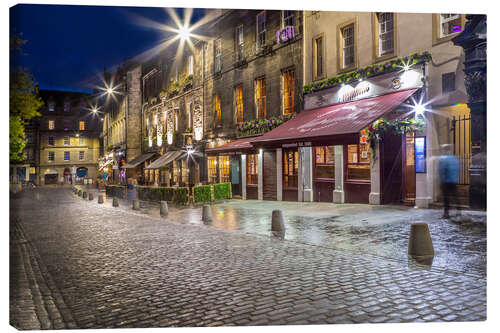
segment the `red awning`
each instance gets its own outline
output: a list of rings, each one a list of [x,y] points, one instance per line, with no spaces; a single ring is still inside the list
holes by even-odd
[[[388,112],[392,110],[409,98],[418,89],[409,89],[375,97],[304,111],[275,129],[257,138],[252,142],[254,146],[259,146],[269,144],[314,141],[332,140],[339,139],[356,140],[361,130]]]
[[[260,137],[250,137],[238,139],[218,147],[205,149],[207,154],[221,154],[235,152],[240,152],[253,151],[254,149],[250,142]]]

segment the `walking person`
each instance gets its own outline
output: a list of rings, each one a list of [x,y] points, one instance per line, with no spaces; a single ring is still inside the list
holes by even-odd
[[[441,185],[444,205],[444,209],[442,218],[446,219],[450,218],[449,212],[451,201],[457,197],[457,185],[459,181],[459,161],[457,157],[452,154],[453,148],[452,144],[441,145],[442,154],[438,161],[438,169]],[[457,215],[460,215],[460,208],[457,204],[456,208],[457,210]]]

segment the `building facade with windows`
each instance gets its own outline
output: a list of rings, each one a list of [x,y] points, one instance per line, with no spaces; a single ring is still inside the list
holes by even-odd
[[[97,176],[97,163],[99,156],[99,136],[101,124],[100,118],[91,111],[91,98],[89,94],[73,92],[45,90],[41,90],[39,94],[45,105],[40,109],[41,117],[37,118],[38,128],[37,146],[34,155],[38,158],[36,170],[38,184],[81,184],[90,179],[95,180]]]
[[[360,141],[349,144],[312,147],[312,158],[305,173],[312,175],[309,183],[314,201],[358,202],[385,203],[389,201],[410,203],[420,207],[427,207],[430,203],[440,200],[439,183],[436,158],[441,144],[454,144],[455,153],[461,160],[460,192],[466,195],[468,183],[468,169],[470,162],[470,113],[466,104],[467,98],[463,77],[464,52],[450,41],[464,29],[465,15],[452,14],[391,13],[304,11],[304,84],[315,88],[307,90],[304,100],[319,103],[314,107],[334,105],[335,100],[323,101],[317,100],[328,97],[328,88],[353,73],[373,75],[370,71],[379,71],[388,62],[390,67],[398,58],[407,61],[414,54],[430,53],[432,60],[409,70],[418,69],[423,77],[423,85],[405,103],[413,103],[415,99],[426,103],[424,116],[426,125],[424,132],[408,134],[392,139],[392,148],[399,154],[391,160],[373,159],[367,142],[361,140],[366,137],[366,128],[359,132]],[[362,96],[373,97],[374,83],[369,78],[363,82],[349,84],[351,92],[344,101],[348,101]],[[425,142],[425,172],[416,172],[415,151],[418,142]],[[405,82],[398,76],[406,70],[402,65],[399,71],[394,71],[388,87],[395,91],[394,86]],[[383,177],[392,170],[397,170],[397,176],[389,180]],[[397,114],[397,107],[391,117],[401,118],[403,113]],[[387,192],[398,193],[393,198]],[[390,111],[383,116],[390,117]],[[390,89],[379,94],[389,93]],[[388,139],[384,145],[389,147]],[[376,148],[383,151],[380,145]]]
[[[273,184],[276,177],[277,164],[282,158],[281,153],[273,149],[263,151],[265,162],[263,177],[267,180],[264,186],[266,190],[259,190],[258,162],[257,151],[248,143],[254,138],[269,130],[278,123],[300,112],[302,108],[302,80],[303,76],[302,55],[302,12],[284,10],[228,10],[209,26],[212,39],[207,44],[207,69],[206,88],[204,92],[205,108],[204,124],[207,158],[207,179],[208,183],[231,182],[233,195],[251,199],[277,199],[277,194]],[[294,187],[296,175],[290,166],[290,186]]]

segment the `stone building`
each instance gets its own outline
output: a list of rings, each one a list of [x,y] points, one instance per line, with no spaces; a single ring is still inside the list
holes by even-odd
[[[36,119],[38,124],[37,152],[33,152],[39,159],[37,166],[38,184],[71,184],[88,182],[89,179],[94,180],[98,177],[96,167],[99,156],[99,137],[101,122],[100,118],[91,111],[91,95],[84,93],[47,90],[40,90],[39,94],[45,105],[40,109],[41,117]]]
[[[128,177],[135,177],[141,172],[127,163],[141,157],[141,124],[141,80],[142,68],[140,64],[130,61],[118,67],[114,73],[104,72],[104,80],[107,86],[113,89],[109,92],[103,91],[100,98],[101,106],[100,110],[103,120],[102,131],[100,136],[103,146],[102,155],[99,162],[100,177],[105,177],[108,182],[115,183],[125,183]]]
[[[232,182],[233,195],[256,199],[277,199],[275,185],[276,171],[281,157],[282,151],[264,150],[264,176],[268,181],[263,185],[267,191],[258,185],[256,151],[246,141],[269,130],[276,124],[301,111],[302,103],[302,16],[300,11],[276,10],[228,10],[211,24],[209,31],[212,38],[207,44],[207,76],[204,96],[205,104],[205,132],[207,152],[207,169],[208,183]],[[296,187],[296,175],[291,167],[290,186]]]

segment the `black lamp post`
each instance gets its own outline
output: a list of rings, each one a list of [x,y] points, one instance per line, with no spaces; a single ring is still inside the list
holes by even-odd
[[[469,195],[469,204],[471,208],[480,209],[486,209],[486,146],[487,142],[486,129],[486,72],[487,74],[486,55],[487,38],[486,27],[486,15],[466,15],[467,21],[463,32],[451,40],[454,44],[463,47],[465,54],[464,68],[465,76],[465,84],[469,100],[467,104],[470,109],[471,115],[471,129],[472,159],[469,171],[470,180]]]

